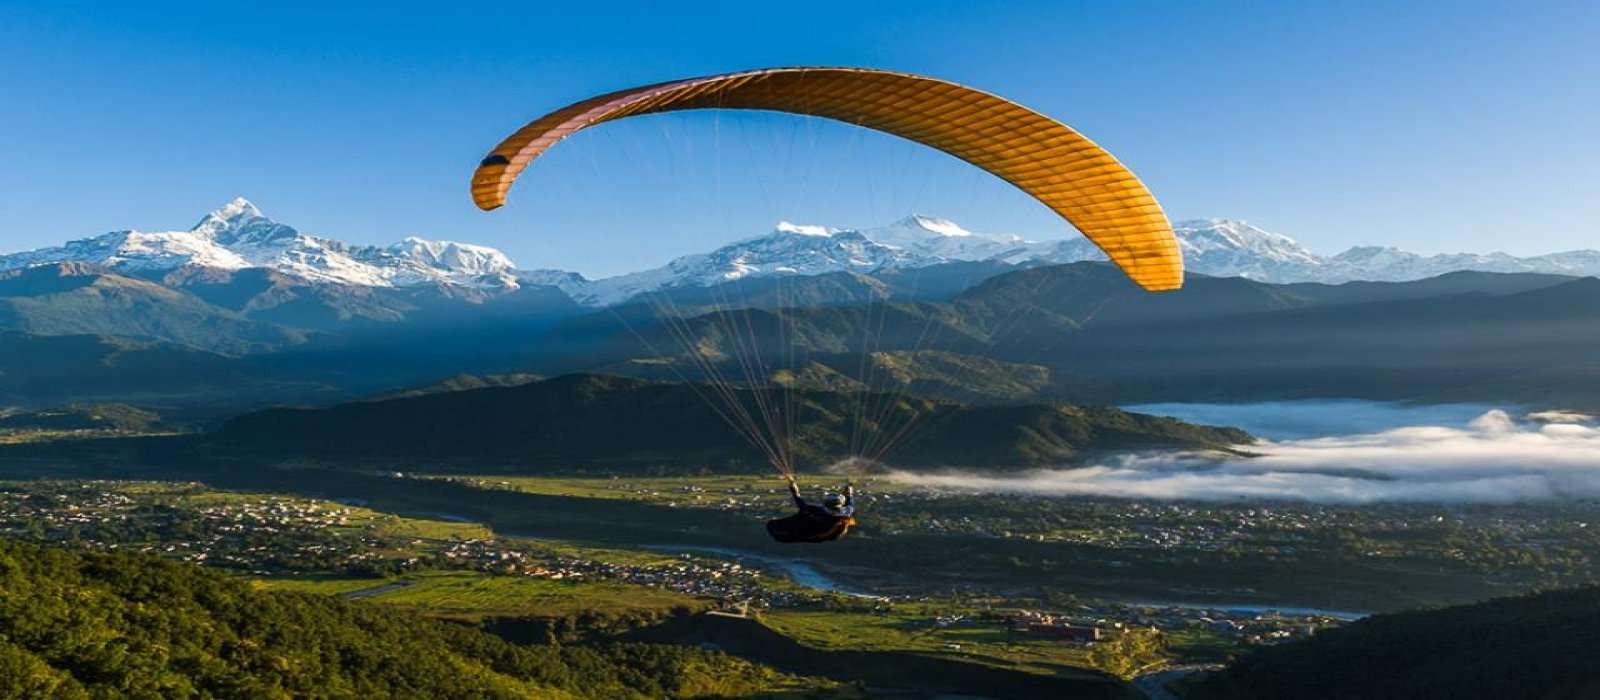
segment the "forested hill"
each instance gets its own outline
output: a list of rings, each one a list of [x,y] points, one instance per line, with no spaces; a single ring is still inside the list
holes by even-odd
[[[494,387],[346,404],[326,409],[272,409],[235,418],[213,437],[216,448],[282,457],[311,456],[369,459],[448,460],[510,464],[674,464],[707,467],[750,468],[760,461],[758,455],[718,414],[718,408],[706,399],[712,388],[601,375],[570,375],[511,387]],[[1118,410],[1043,403],[999,406],[968,406],[918,397],[801,390],[789,397],[798,453],[805,463],[825,463],[852,454],[852,443],[876,447],[896,436],[902,437],[890,460],[897,466],[1023,466],[1068,462],[1098,450],[1230,448],[1253,439],[1240,430],[1201,426]],[[752,415],[761,415],[750,391],[737,391]]]
[[[1395,698],[1600,698],[1600,666],[1594,662],[1600,645],[1600,587],[1590,587],[1499,599],[1472,605],[1380,615],[1322,632],[1306,641],[1259,649],[1201,682],[1189,698],[1200,700],[1308,697],[1366,699]]]
[[[39,409],[75,402],[114,402],[197,413],[210,420],[283,402],[319,403],[386,394],[454,375],[613,373],[658,378],[699,375],[685,348],[725,359],[720,371],[738,373],[736,358],[758,355],[773,370],[825,369],[828,389],[842,383],[961,400],[1058,400],[1093,403],[1228,401],[1329,397],[1445,401],[1521,401],[1533,406],[1587,407],[1600,404],[1593,349],[1600,341],[1600,280],[1553,275],[1462,272],[1402,283],[1278,284],[1191,274],[1182,290],[1152,296],[1110,265],[1089,262],[1008,271],[955,268],[941,272],[936,295],[915,280],[842,274],[791,277],[755,280],[674,291],[670,324],[648,302],[603,309],[557,308],[513,294],[491,303],[364,311],[342,305],[310,314],[349,321],[279,325],[280,316],[249,313],[228,295],[200,297],[193,287],[175,291],[78,265],[0,275],[0,406]],[[753,310],[729,315],[716,302],[736,299]],[[729,333],[733,318],[749,333]],[[302,308],[291,299],[271,309]]]
[[[317,595],[257,591],[248,584],[195,566],[128,554],[77,553],[0,540],[0,698],[222,697],[231,698],[349,697],[466,698],[647,698],[719,695],[752,696],[782,679],[774,671],[731,657],[690,648],[634,643],[599,646],[517,646],[475,628],[430,620],[405,611]]]

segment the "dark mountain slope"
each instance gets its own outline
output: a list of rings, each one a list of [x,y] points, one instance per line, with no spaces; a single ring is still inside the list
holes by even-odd
[[[147,405],[186,404],[257,405],[277,399],[317,396],[328,392],[330,387],[312,380],[256,372],[237,359],[172,344],[113,337],[84,335],[42,336],[0,330],[0,404],[47,406],[74,401],[119,401]]]
[[[728,375],[743,376],[730,360],[741,354],[736,335],[756,338],[754,349],[769,368],[826,366],[857,381],[863,351],[903,355],[921,350],[1000,362],[999,366],[1045,366],[1049,386],[996,397],[990,389],[1010,382],[950,382],[951,373],[939,365],[910,363],[900,375],[918,392],[966,400],[979,397],[963,384],[980,389],[986,399],[1046,396],[1094,403],[1146,400],[1232,400],[1353,395],[1375,398],[1528,399],[1554,386],[1569,394],[1594,383],[1592,351],[1600,298],[1597,281],[1549,275],[1452,274],[1418,282],[1280,285],[1192,275],[1184,289],[1159,295],[1140,291],[1112,266],[1080,263],[1002,273],[961,294],[951,303],[889,303],[697,315],[685,320],[674,333],[642,307],[622,307],[626,330],[609,312],[562,324],[529,349],[528,365],[554,373],[600,368],[661,378],[675,377],[662,362],[625,364],[630,360],[677,356],[676,374],[699,376],[685,356],[683,333],[712,358],[724,358]]]
[[[648,303],[583,311],[555,288],[531,286],[491,300],[452,297],[443,290],[417,293],[310,286],[260,271],[172,273],[174,289],[80,265],[5,272],[0,281],[0,326],[35,328],[39,334],[82,332],[162,338],[227,354],[260,349],[229,370],[248,377],[285,378],[314,389],[298,396],[276,392],[272,397],[298,402],[324,400],[326,386],[346,397],[379,394],[460,374],[610,372],[664,379],[700,376],[679,333],[736,377],[738,356],[761,355],[764,376],[791,369],[835,389],[857,383],[966,401],[1034,400],[1040,397],[1095,403],[1153,400],[1243,400],[1322,396],[1599,403],[1600,280],[1524,274],[1456,273],[1417,282],[1279,285],[1194,275],[1180,292],[1145,294],[1108,264],[1084,263],[997,272],[1009,266],[973,262],[924,271],[745,280],[718,288],[672,290],[681,320],[664,321]],[[164,374],[83,382],[61,371],[67,359],[36,355],[44,364],[36,374],[61,376],[66,384],[0,378],[0,399],[38,406],[69,401],[129,401],[131,389],[166,396],[182,395],[190,385],[216,386],[213,360],[198,361],[195,378]],[[982,282],[947,301],[919,301],[917,275]],[[313,336],[256,318],[331,330]],[[770,308],[790,293],[805,303],[800,308]],[[731,302],[756,307],[727,313],[713,309]]]
[[[1015,345],[997,350],[1002,357],[1010,355],[1115,384],[1120,401],[1162,397],[1183,400],[1236,400],[1329,396],[1392,399],[1524,400],[1540,405],[1558,402],[1592,405],[1600,402],[1600,367],[1592,349],[1600,346],[1600,279],[1585,278],[1507,295],[1467,294],[1431,298],[1320,306],[1209,318],[1171,319],[1158,324],[1094,328],[1047,344]]]
[[[435,382],[373,397],[369,400],[383,400],[413,397],[493,387],[503,387],[516,386],[542,380],[542,376],[529,374],[478,375],[460,374]]]
[[[86,334],[148,338],[226,354],[239,354],[276,349],[306,341],[306,334],[246,318],[231,311],[210,305],[190,294],[85,264],[65,263],[0,272],[0,328],[45,335],[67,335]]]
[[[1600,698],[1600,667],[1594,663],[1595,648],[1600,648],[1600,586],[1493,600],[1473,605],[1380,615],[1317,634],[1309,640],[1260,649],[1233,662],[1229,667],[1202,681],[1188,697],[1199,700],[1310,697],[1337,699],[1428,698]]]
[[[1443,298],[1470,294],[1498,297],[1555,287],[1574,282],[1576,278],[1555,275],[1460,272],[1412,282],[1353,282],[1335,285],[1310,283],[1270,284],[1237,277],[1221,278],[1190,273],[1180,290],[1153,294],[1140,290],[1115,268],[1105,263],[1075,263],[1018,271],[998,276],[960,294],[955,301],[969,314],[984,317],[1017,315],[1019,307],[1038,314],[1071,321],[1054,325],[1084,326],[1155,323],[1170,320],[1188,320],[1316,307]]]
[[[797,307],[860,304],[885,300],[906,301],[945,301],[993,277],[1020,269],[1015,265],[994,261],[959,261],[908,269],[889,268],[866,273],[839,272],[800,276],[771,276],[748,278],[709,287],[676,287],[634,297],[630,302],[656,306],[669,304],[690,309],[701,306],[726,306],[768,308],[791,306]]]
[[[356,336],[400,330],[424,334],[443,326],[454,329],[528,320],[569,317],[586,311],[555,287],[529,285],[510,291],[487,291],[445,284],[404,287],[378,287],[312,282],[264,268],[232,270],[186,267],[165,273],[158,281],[165,286],[187,292],[208,303],[251,318],[293,328],[317,330],[331,336]]]
[[[1501,296],[1550,287],[1572,281],[1573,277],[1559,275],[1532,273],[1498,273],[1462,271],[1409,282],[1377,282],[1355,281],[1334,285],[1315,283],[1303,283],[1280,285],[1295,294],[1326,304],[1343,304],[1453,296],[1464,294],[1478,294]]]
[[[342,285],[318,285],[265,268],[249,268],[237,270],[185,267],[168,273],[159,280],[166,286],[186,291],[215,306],[233,311],[254,319],[292,327],[326,331],[343,331],[353,324],[399,322],[416,309],[417,304],[405,296],[388,289]]]
[[[700,468],[761,468],[759,453],[744,442],[701,395],[711,388],[593,375],[571,375],[514,387],[482,389],[340,405],[327,409],[273,409],[235,418],[213,437],[216,448],[274,456],[318,456],[377,461],[403,459],[523,465],[571,466],[576,464],[671,465]],[[969,407],[917,398],[804,391],[793,394],[797,456],[808,464],[826,463],[849,455],[858,415],[868,416],[864,431],[880,443],[904,432],[903,442],[890,459],[896,466],[986,466],[1017,467],[1071,461],[1089,451],[1161,448],[1221,448],[1251,440],[1241,431],[1205,427],[1111,409],[1038,404],[998,407]],[[738,392],[753,415],[760,415],[751,392]]]
[[[896,374],[919,392],[961,400],[1045,397],[1095,403],[1153,400],[1236,400],[1338,396],[1491,400],[1600,401],[1594,355],[1600,297],[1597,281],[1549,275],[1454,274],[1417,282],[1328,285],[1270,285],[1237,278],[1191,277],[1184,290],[1153,295],[1139,290],[1108,264],[1082,263],[1016,271],[993,277],[947,303],[896,302],[694,315],[669,327],[639,304],[564,322],[526,344],[521,367],[549,374],[600,369],[659,378],[700,375],[687,355],[681,333],[733,376],[743,376],[733,357],[759,355],[768,370],[826,367],[857,382],[863,351],[902,355],[922,351],[999,361],[998,367],[1044,366],[1049,384],[1034,390],[1008,381],[949,382],[953,374],[940,364],[912,363]],[[1006,397],[992,391],[1009,383],[1018,390]],[[819,377],[825,386],[840,387],[837,376]],[[899,388],[879,381],[865,381],[875,388]],[[739,336],[757,340],[739,349]],[[980,369],[969,361],[963,375]]]
[[[1280,309],[1307,305],[1311,300],[1284,291],[1280,286],[1256,282],[1242,278],[1216,278],[1193,274],[1187,275],[1184,287],[1175,291],[1153,294],[1140,289],[1115,267],[1104,263],[1075,263],[1064,265],[1034,268],[998,276],[960,294],[956,299],[958,305],[969,308],[1009,310],[1018,305],[1039,309],[1083,325],[1090,323],[1129,323],[1179,317],[1213,316],[1221,314]]]

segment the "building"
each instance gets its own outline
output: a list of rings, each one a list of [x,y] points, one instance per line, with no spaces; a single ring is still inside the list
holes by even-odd
[[[1050,624],[1033,624],[1028,626],[1027,631],[1031,635],[1078,643],[1089,643],[1099,641],[1103,638],[1103,631],[1100,627],[1074,625],[1063,623],[1052,623]]]
[[[1105,636],[1101,627],[1090,625],[1076,625],[1053,615],[1026,611],[1022,611],[1008,618],[1008,628],[1013,632],[1077,643],[1089,643],[1099,641]]]

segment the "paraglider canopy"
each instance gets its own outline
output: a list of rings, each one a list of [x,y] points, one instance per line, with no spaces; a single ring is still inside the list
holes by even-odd
[[[488,211],[502,206],[516,177],[547,149],[578,130],[631,116],[694,109],[766,110],[829,118],[899,136],[954,155],[1011,183],[1055,211],[1097,245],[1134,281],[1149,291],[1176,290],[1184,282],[1181,249],[1158,202],[1132,172],[1107,151],[1064,124],[1001,97],[947,81],[909,74],[861,68],[772,68],[672,81],[617,91],[572,104],[529,123],[502,142],[481,163],[471,180],[474,203]]]
[[[915,75],[871,69],[798,67],[762,69],[664,82],[607,93],[558,109],[522,127],[489,152],[473,174],[471,192],[476,205],[488,211],[502,206],[516,178],[550,147],[577,132],[602,123],[641,115],[703,109],[760,110],[826,118],[890,134],[948,153],[1008,182],[1050,208],[1094,242],[1132,281],[1151,291],[1178,289],[1183,283],[1182,251],[1158,202],[1132,172],[1107,151],[1064,124],[1004,98],[951,82]],[[796,312],[788,302],[766,314],[774,323],[761,323],[748,300],[719,299],[702,317],[724,341],[720,351],[710,348],[667,292],[658,290],[640,296],[651,305],[660,326],[682,349],[706,385],[703,395],[732,429],[760,450],[778,473],[793,482],[796,405],[791,382],[776,382],[773,369],[792,371],[806,359],[796,354]],[[916,426],[921,413],[898,409],[909,384],[874,393],[878,363],[867,360],[877,352],[889,305],[875,304],[870,294],[858,324],[861,331],[850,455],[879,461]],[[778,540],[827,541],[842,536],[849,527],[824,516],[830,528],[817,532],[791,526],[799,521],[774,521]],[[919,350],[933,328],[935,315],[923,314],[923,326],[908,349]],[[652,344],[613,309],[613,314],[647,346]],[[757,327],[775,328],[773,344],[758,336]],[[1013,317],[1006,317],[990,333],[995,336],[1010,327]],[[698,386],[669,362],[666,366],[691,387]],[[784,299],[783,276],[775,277],[778,299]]]

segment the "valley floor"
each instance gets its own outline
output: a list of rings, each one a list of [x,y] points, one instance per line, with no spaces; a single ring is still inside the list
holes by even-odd
[[[1115,695],[1134,691],[1119,682],[1170,667],[1217,663],[1253,647],[1297,638],[1365,612],[1480,599],[1542,585],[1589,582],[1600,546],[1581,525],[1600,513],[1594,506],[1380,506],[1357,508],[1286,504],[1253,505],[989,496],[861,480],[861,530],[838,544],[788,548],[766,541],[760,522],[787,509],[780,483],[769,476],[507,476],[252,465],[221,469],[151,469],[138,481],[93,479],[93,468],[41,470],[13,465],[0,493],[0,527],[11,537],[97,549],[143,552],[225,569],[265,589],[319,592],[472,624],[525,644],[634,638],[713,646],[790,673],[890,690],[895,680],[849,669],[927,664],[909,690],[1012,689],[1000,696],[1026,696],[1035,683],[1083,684]],[[1100,635],[1092,644],[1058,639],[1074,633]]]

